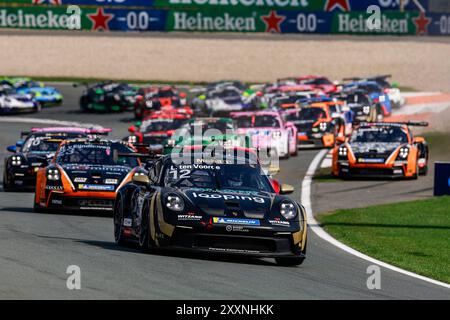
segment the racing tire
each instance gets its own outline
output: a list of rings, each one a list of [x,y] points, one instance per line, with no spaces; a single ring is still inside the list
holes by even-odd
[[[155,247],[155,246],[152,240],[149,236],[150,232],[150,214],[151,214],[147,203],[143,206],[142,212],[146,212],[142,216],[140,232],[139,237],[139,246],[143,253],[150,253]]]
[[[115,202],[113,217],[114,227],[114,233],[115,243],[120,246],[122,246],[126,244],[126,240],[124,236],[123,235],[123,228],[122,230],[123,222],[122,224],[123,218],[123,201],[121,197],[119,197]]]
[[[135,108],[134,112],[134,116],[136,120],[142,120],[143,118],[143,111],[141,107],[140,106],[136,108]]]
[[[424,166],[426,167],[419,169],[419,175],[424,176],[426,176],[428,173],[428,166]]]
[[[298,142],[296,139],[295,144],[295,151],[290,155],[295,157],[298,156]]]
[[[4,172],[3,176],[3,180],[2,185],[3,183],[3,191],[5,192],[9,192],[13,190],[13,189],[7,178],[6,172]]]
[[[46,213],[49,211],[41,207],[35,202],[34,201],[33,208],[33,212],[38,213]]]

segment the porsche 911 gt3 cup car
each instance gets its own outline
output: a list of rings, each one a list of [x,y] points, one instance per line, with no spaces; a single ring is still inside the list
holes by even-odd
[[[201,145],[201,146],[214,145],[232,146],[251,147],[251,140],[243,135],[237,134],[237,128],[231,118],[215,118],[211,117],[209,118],[194,118],[173,133],[173,134],[167,141],[165,147],[164,154],[168,154],[172,152],[178,152],[186,146],[190,146]]]
[[[354,177],[358,176],[371,177],[401,177],[417,179],[418,175],[427,173],[429,152],[427,144],[423,137],[414,137],[409,126],[427,126],[428,124],[424,122],[390,123],[383,122],[379,123],[361,123],[354,131],[349,141],[333,148],[332,171],[333,175],[340,177]]]
[[[42,137],[29,137],[19,152],[15,152],[16,150],[15,146],[8,147],[8,151],[15,153],[11,156],[5,158],[4,164],[3,185],[4,191],[34,189],[36,184],[36,173],[40,167],[46,166],[50,162],[63,139],[59,139]]]
[[[135,152],[134,148],[124,142],[111,140],[83,138],[63,141],[52,162],[46,167],[40,168],[37,174],[36,188],[34,202],[34,209],[38,211],[53,209],[112,211],[116,192],[121,186],[130,181],[133,175],[139,170],[140,163],[138,159],[119,156],[119,153],[126,154]]]
[[[293,123],[297,129],[297,136],[299,147],[321,147],[330,148],[334,146],[337,137],[344,137],[350,132],[351,126],[352,116],[347,115],[342,109],[344,103],[340,101],[317,102],[300,108],[290,109],[283,112],[283,116],[285,120]]]
[[[103,83],[97,83],[86,87],[80,98],[80,106],[83,111],[117,112],[120,112],[133,109],[136,99],[137,92],[136,88],[124,83],[101,82]]]
[[[276,152],[276,155],[282,158],[288,158],[297,155],[297,129],[293,123],[284,121],[279,112],[273,111],[259,111],[255,112],[237,112],[229,114],[235,120],[237,127],[237,133],[249,137],[253,148],[264,149],[270,152]]]
[[[214,116],[228,116],[230,112],[237,111],[243,111],[252,107],[248,97],[244,97],[243,92],[234,86],[219,86],[194,99],[192,103],[194,110],[198,113]]]
[[[38,102],[33,100],[33,96],[28,94],[19,94],[12,89],[2,88],[0,91],[0,114],[5,114],[28,113],[38,112],[41,110],[41,106]]]
[[[39,103],[43,106],[57,106],[61,105],[63,101],[63,97],[61,93],[55,88],[51,87],[29,87],[17,89],[17,93],[25,95],[31,95],[35,101]]]
[[[154,248],[162,248],[265,257],[273,257],[280,265],[298,265],[302,263],[306,254],[307,231],[305,210],[302,206],[286,196],[275,194],[268,177],[263,173],[255,153],[247,149],[241,148],[222,149],[221,153],[213,154],[204,152],[202,147],[193,147],[191,153],[182,160],[167,155],[155,160],[149,168],[148,175],[135,175],[132,181],[118,190],[114,210],[114,234],[116,242],[120,245],[132,241],[137,242],[144,251]],[[280,193],[285,194],[294,191],[291,186],[281,185]]]

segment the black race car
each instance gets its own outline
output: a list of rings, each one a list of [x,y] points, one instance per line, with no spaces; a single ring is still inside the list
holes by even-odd
[[[40,167],[45,167],[50,162],[58,148],[60,143],[65,139],[85,137],[89,135],[102,134],[106,134],[109,129],[97,130],[73,127],[49,127],[45,128],[32,128],[28,131],[21,132],[21,139],[17,141],[15,145],[7,147],[7,150],[14,154],[4,159],[3,186],[4,191],[19,190],[34,190],[36,182],[36,173]]]
[[[36,173],[41,166],[46,166],[54,155],[60,144],[63,140],[59,139],[39,137],[32,137],[27,139],[20,152],[16,152],[11,156],[5,159],[3,181],[3,187],[4,191],[34,189],[36,182]],[[15,148],[9,147],[8,151],[14,152]]]
[[[136,100],[137,90],[136,88],[125,83],[101,82],[89,86],[87,85],[80,98],[80,108],[84,111],[113,112],[120,112],[133,109]]]
[[[206,147],[195,146],[186,149],[181,158],[174,155],[163,156],[148,165],[148,175],[134,175],[132,181],[118,190],[114,210],[114,229],[115,241],[120,245],[130,241],[137,242],[144,251],[155,248],[164,248],[265,257],[273,257],[280,265],[300,265],[305,258],[307,234],[305,210],[301,205],[286,196],[276,194],[269,179],[262,170],[255,153],[248,149],[236,147],[232,148]],[[281,185],[280,194],[286,194],[294,191],[291,186]]]

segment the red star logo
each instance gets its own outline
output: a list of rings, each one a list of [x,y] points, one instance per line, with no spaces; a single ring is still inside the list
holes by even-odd
[[[266,28],[265,32],[272,32],[272,31],[280,33],[281,32],[280,28],[280,24],[286,19],[284,16],[278,16],[274,10],[272,10],[268,16],[261,16],[261,18],[266,25]]]
[[[341,10],[346,11],[350,11],[350,7],[349,0],[327,0],[325,7],[325,11],[331,11],[335,9],[335,7],[339,6]]]
[[[431,22],[432,19],[425,16],[425,12],[422,12],[421,10],[419,17],[415,18],[413,18],[414,23],[416,26],[416,34],[418,35],[427,34],[428,32],[427,27],[428,29],[428,26]]]
[[[96,13],[94,14],[87,14],[88,18],[93,22],[93,26],[91,30],[99,30],[101,29],[105,31],[109,31],[109,29],[108,22],[115,16],[112,14],[105,14],[103,10],[103,8],[98,8]]]

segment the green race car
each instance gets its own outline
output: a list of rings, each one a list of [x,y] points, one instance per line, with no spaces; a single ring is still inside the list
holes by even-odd
[[[164,154],[169,154],[175,151],[179,151],[185,147],[190,146],[207,146],[222,145],[226,147],[238,147],[251,148],[251,139],[248,137],[243,135],[237,134],[237,129],[233,120],[229,118],[194,118],[174,133],[166,142],[164,148]]]

